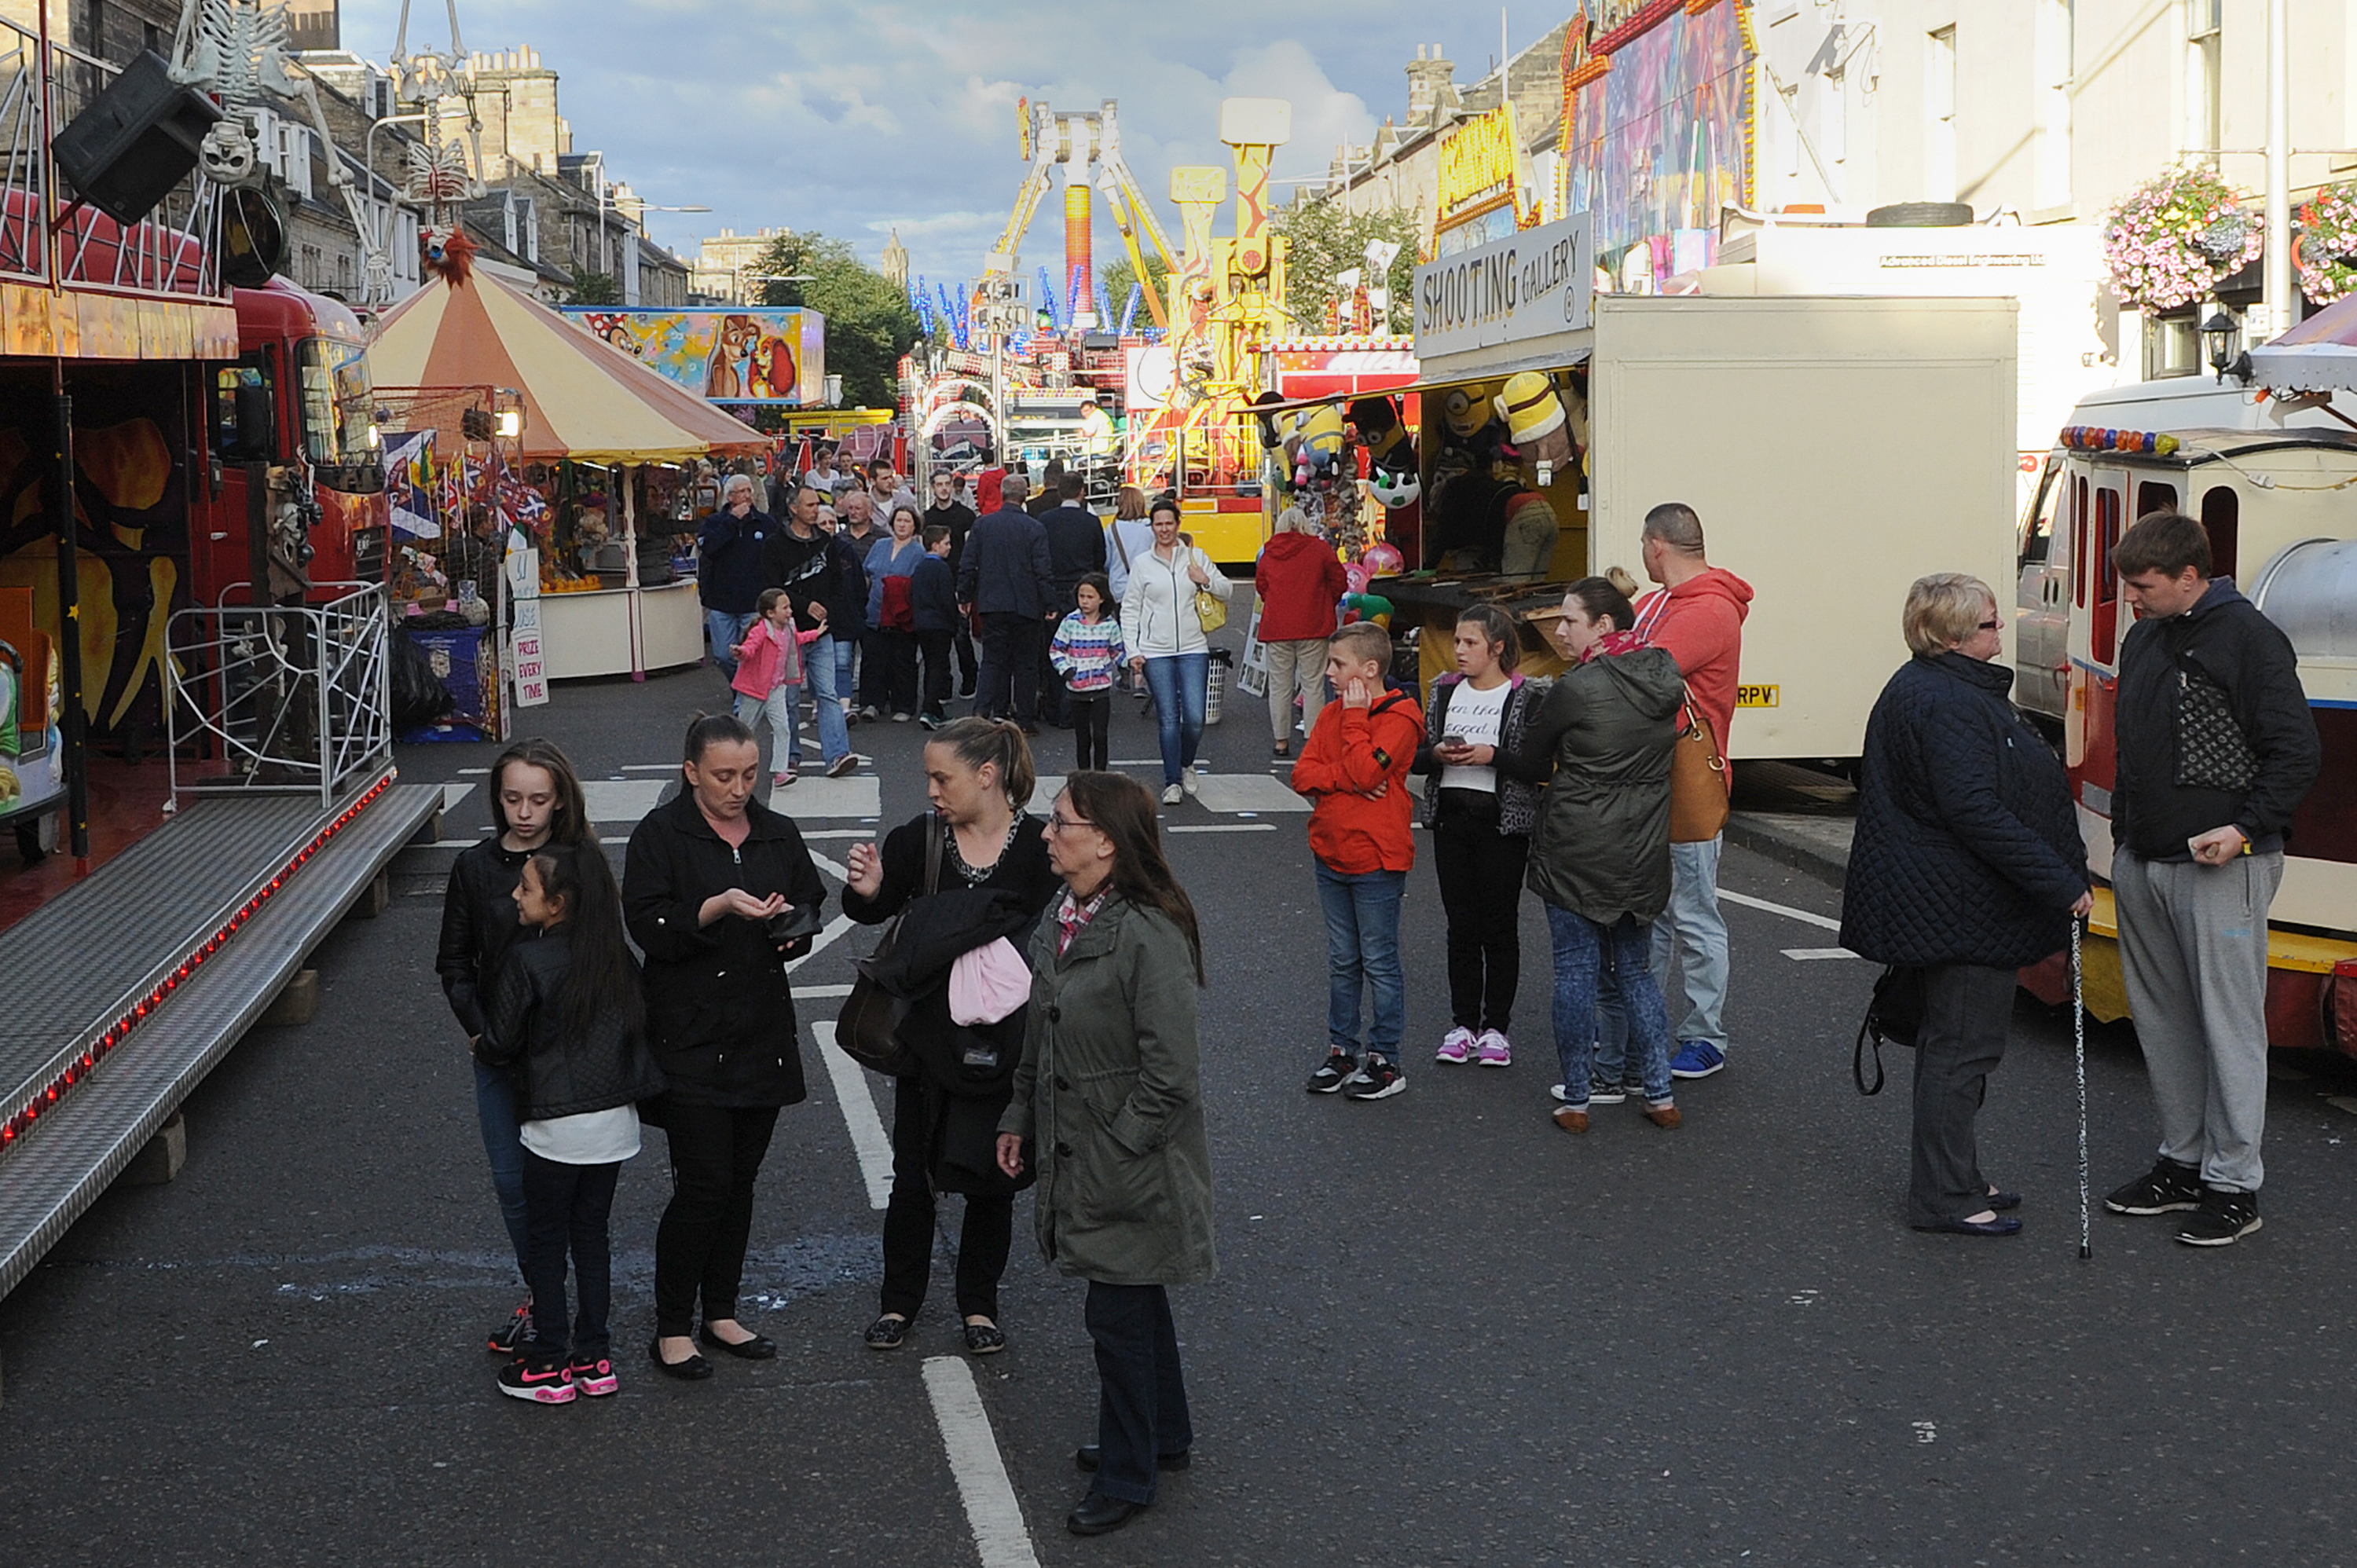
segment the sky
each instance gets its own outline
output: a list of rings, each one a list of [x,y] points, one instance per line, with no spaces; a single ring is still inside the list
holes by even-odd
[[[1169,168],[1196,162],[1233,167],[1217,136],[1218,103],[1229,96],[1283,97],[1293,103],[1293,140],[1276,155],[1276,177],[1323,175],[1338,142],[1367,142],[1383,117],[1405,117],[1406,66],[1419,43],[1444,45],[1461,87],[1491,70],[1500,46],[1500,11],[1364,0],[1351,5],[1245,0],[1086,0],[965,2],[959,0],[457,0],[466,47],[485,53],[531,45],[560,77],[560,110],[571,123],[576,151],[604,150],[609,168],[651,204],[710,206],[711,215],[648,214],[653,237],[692,258],[699,235],[780,225],[846,239],[873,263],[896,226],[918,274],[946,282],[977,275],[1006,222],[1027,170],[1018,148],[1017,102],[1025,96],[1076,110],[1118,99],[1124,156],[1176,246],[1177,211],[1166,199]],[[403,0],[341,0],[343,47],[382,62],[392,53]],[[1061,269],[1060,177],[1022,244],[1021,273]],[[447,0],[412,0],[409,48],[448,49]],[[1572,5],[1555,0],[1509,27],[1512,48],[1523,48]],[[1100,199],[1094,254],[1100,270],[1122,252]]]

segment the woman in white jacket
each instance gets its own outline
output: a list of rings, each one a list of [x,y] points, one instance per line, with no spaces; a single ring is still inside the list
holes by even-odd
[[[1155,500],[1150,514],[1154,548],[1132,560],[1121,613],[1123,635],[1132,668],[1143,671],[1157,707],[1165,778],[1162,803],[1174,804],[1197,791],[1195,759],[1204,726],[1208,691],[1209,639],[1197,609],[1198,590],[1208,591],[1223,602],[1231,598],[1232,585],[1201,550],[1179,542],[1180,516],[1177,500],[1165,497]]]

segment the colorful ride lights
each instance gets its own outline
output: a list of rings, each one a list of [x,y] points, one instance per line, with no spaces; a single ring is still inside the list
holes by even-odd
[[[5,1148],[34,1123],[43,1109],[56,1104],[66,1091],[88,1077],[99,1062],[126,1039],[134,1027],[221,948],[317,850],[393,784],[390,775],[376,783],[294,855],[278,874],[116,1022],[106,1028],[75,1063],[70,1062],[61,1073],[0,1125],[0,1148]]]
[[[2067,448],[2081,451],[2106,451],[2169,456],[2179,451],[2181,444],[2177,436],[2163,433],[2079,425],[2064,427],[2061,434],[2061,443]]]

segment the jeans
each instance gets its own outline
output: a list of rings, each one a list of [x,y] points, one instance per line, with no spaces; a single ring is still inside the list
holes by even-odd
[[[1445,800],[1432,833],[1433,860],[1447,921],[1446,948],[1453,1023],[1469,1030],[1507,1032],[1519,981],[1520,949],[1517,912],[1530,846],[1527,835],[1500,833],[1495,824],[1494,805],[1488,822],[1452,811]]]
[[[1609,973],[1617,983],[1632,1038],[1641,1053],[1643,1086],[1648,1101],[1656,1108],[1673,1102],[1668,1026],[1661,993],[1646,966],[1651,928],[1628,915],[1609,928],[1551,904],[1545,906],[1552,937],[1555,987],[1553,1024],[1567,1107],[1585,1109],[1590,1097],[1590,1061],[1596,1047],[1599,976]]]
[[[953,634],[949,631],[927,631],[913,634],[922,657],[922,712],[937,718],[946,717],[946,705],[954,689],[951,668]]]
[[[755,612],[736,613],[707,608],[705,612],[707,635],[713,661],[726,680],[733,681],[738,668],[738,662],[728,650],[741,642],[753,623],[758,618]]]
[[[1100,1377],[1099,1466],[1092,1489],[1109,1497],[1138,1504],[1152,1504],[1157,1494],[1158,1455],[1189,1452],[1193,1436],[1180,1359],[1165,1285],[1119,1285],[1090,1281],[1083,1314]]]
[[[479,1122],[502,1219],[511,1240],[520,1273],[528,1279],[528,1226],[524,1182],[524,1150],[520,1141],[520,1118],[516,1089],[506,1073],[478,1061],[473,1062]]]
[[[734,1318],[751,1222],[754,1187],[779,1117],[777,1107],[733,1108],[683,1104],[673,1099],[663,1108],[674,1186],[673,1195],[659,1223],[655,1246],[655,1302],[658,1336],[673,1338],[690,1334],[700,1299],[705,1322]]]
[[[608,1221],[621,1164],[566,1165],[525,1151],[524,1184],[530,1213],[528,1276],[533,1294],[533,1359],[547,1361],[566,1354],[568,1343],[565,1305],[566,1260],[570,1251],[578,1310],[569,1333],[569,1353],[576,1363],[603,1359],[609,1352],[610,1257]]]
[[[1910,1226],[1932,1225],[1987,1210],[1987,1185],[1977,1165],[1975,1121],[1986,1096],[1986,1079],[2002,1059],[2018,974],[2015,970],[1944,963],[1926,968],[1923,1018],[1918,1039],[1912,1096],[1912,1134],[1908,1216]]]
[[[975,712],[979,716],[1013,719],[1026,725],[1036,722],[1040,644],[1046,633],[1045,623],[1036,617],[1012,613],[986,612],[982,616],[984,637]]]
[[[758,746],[760,725],[766,721],[771,732],[770,762],[773,772],[799,768],[801,758],[798,726],[801,683],[779,682],[766,699],[758,699],[740,692],[736,693],[735,716],[754,731]]]
[[[1106,769],[1109,766],[1109,725],[1112,698],[1108,690],[1083,694],[1076,693],[1067,696],[1068,711],[1076,743],[1076,770]]]
[[[1676,958],[1688,1005],[1674,1036],[1679,1041],[1702,1040],[1723,1051],[1728,1043],[1723,1017],[1729,967],[1728,933],[1718,901],[1717,879],[1724,835],[1706,841],[1672,844],[1673,891],[1669,906],[1652,926],[1650,962],[1652,977],[1665,999],[1670,990],[1673,956]]]
[[[913,1319],[926,1297],[933,1251],[937,1197],[931,1176],[934,1109],[920,1079],[897,1079],[892,1139],[893,1183],[884,1222],[881,1312]],[[1013,1196],[968,1195],[966,1198],[954,1273],[956,1302],[961,1316],[982,1316],[998,1320],[998,1285],[1011,1251]]]
[[[1398,940],[1401,910],[1407,874],[1403,871],[1379,871],[1359,874],[1340,873],[1319,863],[1315,873],[1326,922],[1329,979],[1329,1047],[1353,1057],[1359,1055],[1358,1023],[1361,987],[1372,991],[1372,1008],[1365,1047],[1370,1056],[1396,1059],[1405,1028],[1405,985]]]
[[[1314,730],[1316,720],[1326,702],[1326,662],[1330,650],[1325,638],[1262,643],[1267,675],[1267,697],[1274,743],[1283,746],[1291,738],[1295,724],[1294,698],[1299,696],[1304,736]]]
[[[1166,787],[1179,782],[1182,769],[1194,765],[1204,728],[1208,692],[1209,652],[1201,652],[1148,658],[1144,668],[1159,722],[1159,736]]]
[[[825,633],[806,647],[806,671],[817,710],[817,723],[823,760],[829,766],[849,753],[848,729],[844,695],[849,692],[850,644]]]

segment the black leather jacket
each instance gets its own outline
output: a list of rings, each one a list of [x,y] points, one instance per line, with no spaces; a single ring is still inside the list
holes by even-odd
[[[662,1093],[666,1084],[640,1030],[624,1026],[609,1009],[599,1009],[590,1029],[580,1035],[563,1034],[554,1026],[550,1004],[566,979],[570,965],[570,939],[562,927],[537,940],[515,944],[500,962],[488,997],[486,1027],[479,1051],[489,1065],[514,1069],[523,1091],[521,1120],[542,1121],[638,1103]]]
[[[502,954],[527,936],[520,926],[512,895],[530,852],[504,850],[494,837],[469,846],[458,854],[448,875],[436,965],[454,1015],[469,1038],[480,1036],[486,1025],[482,998]]]

